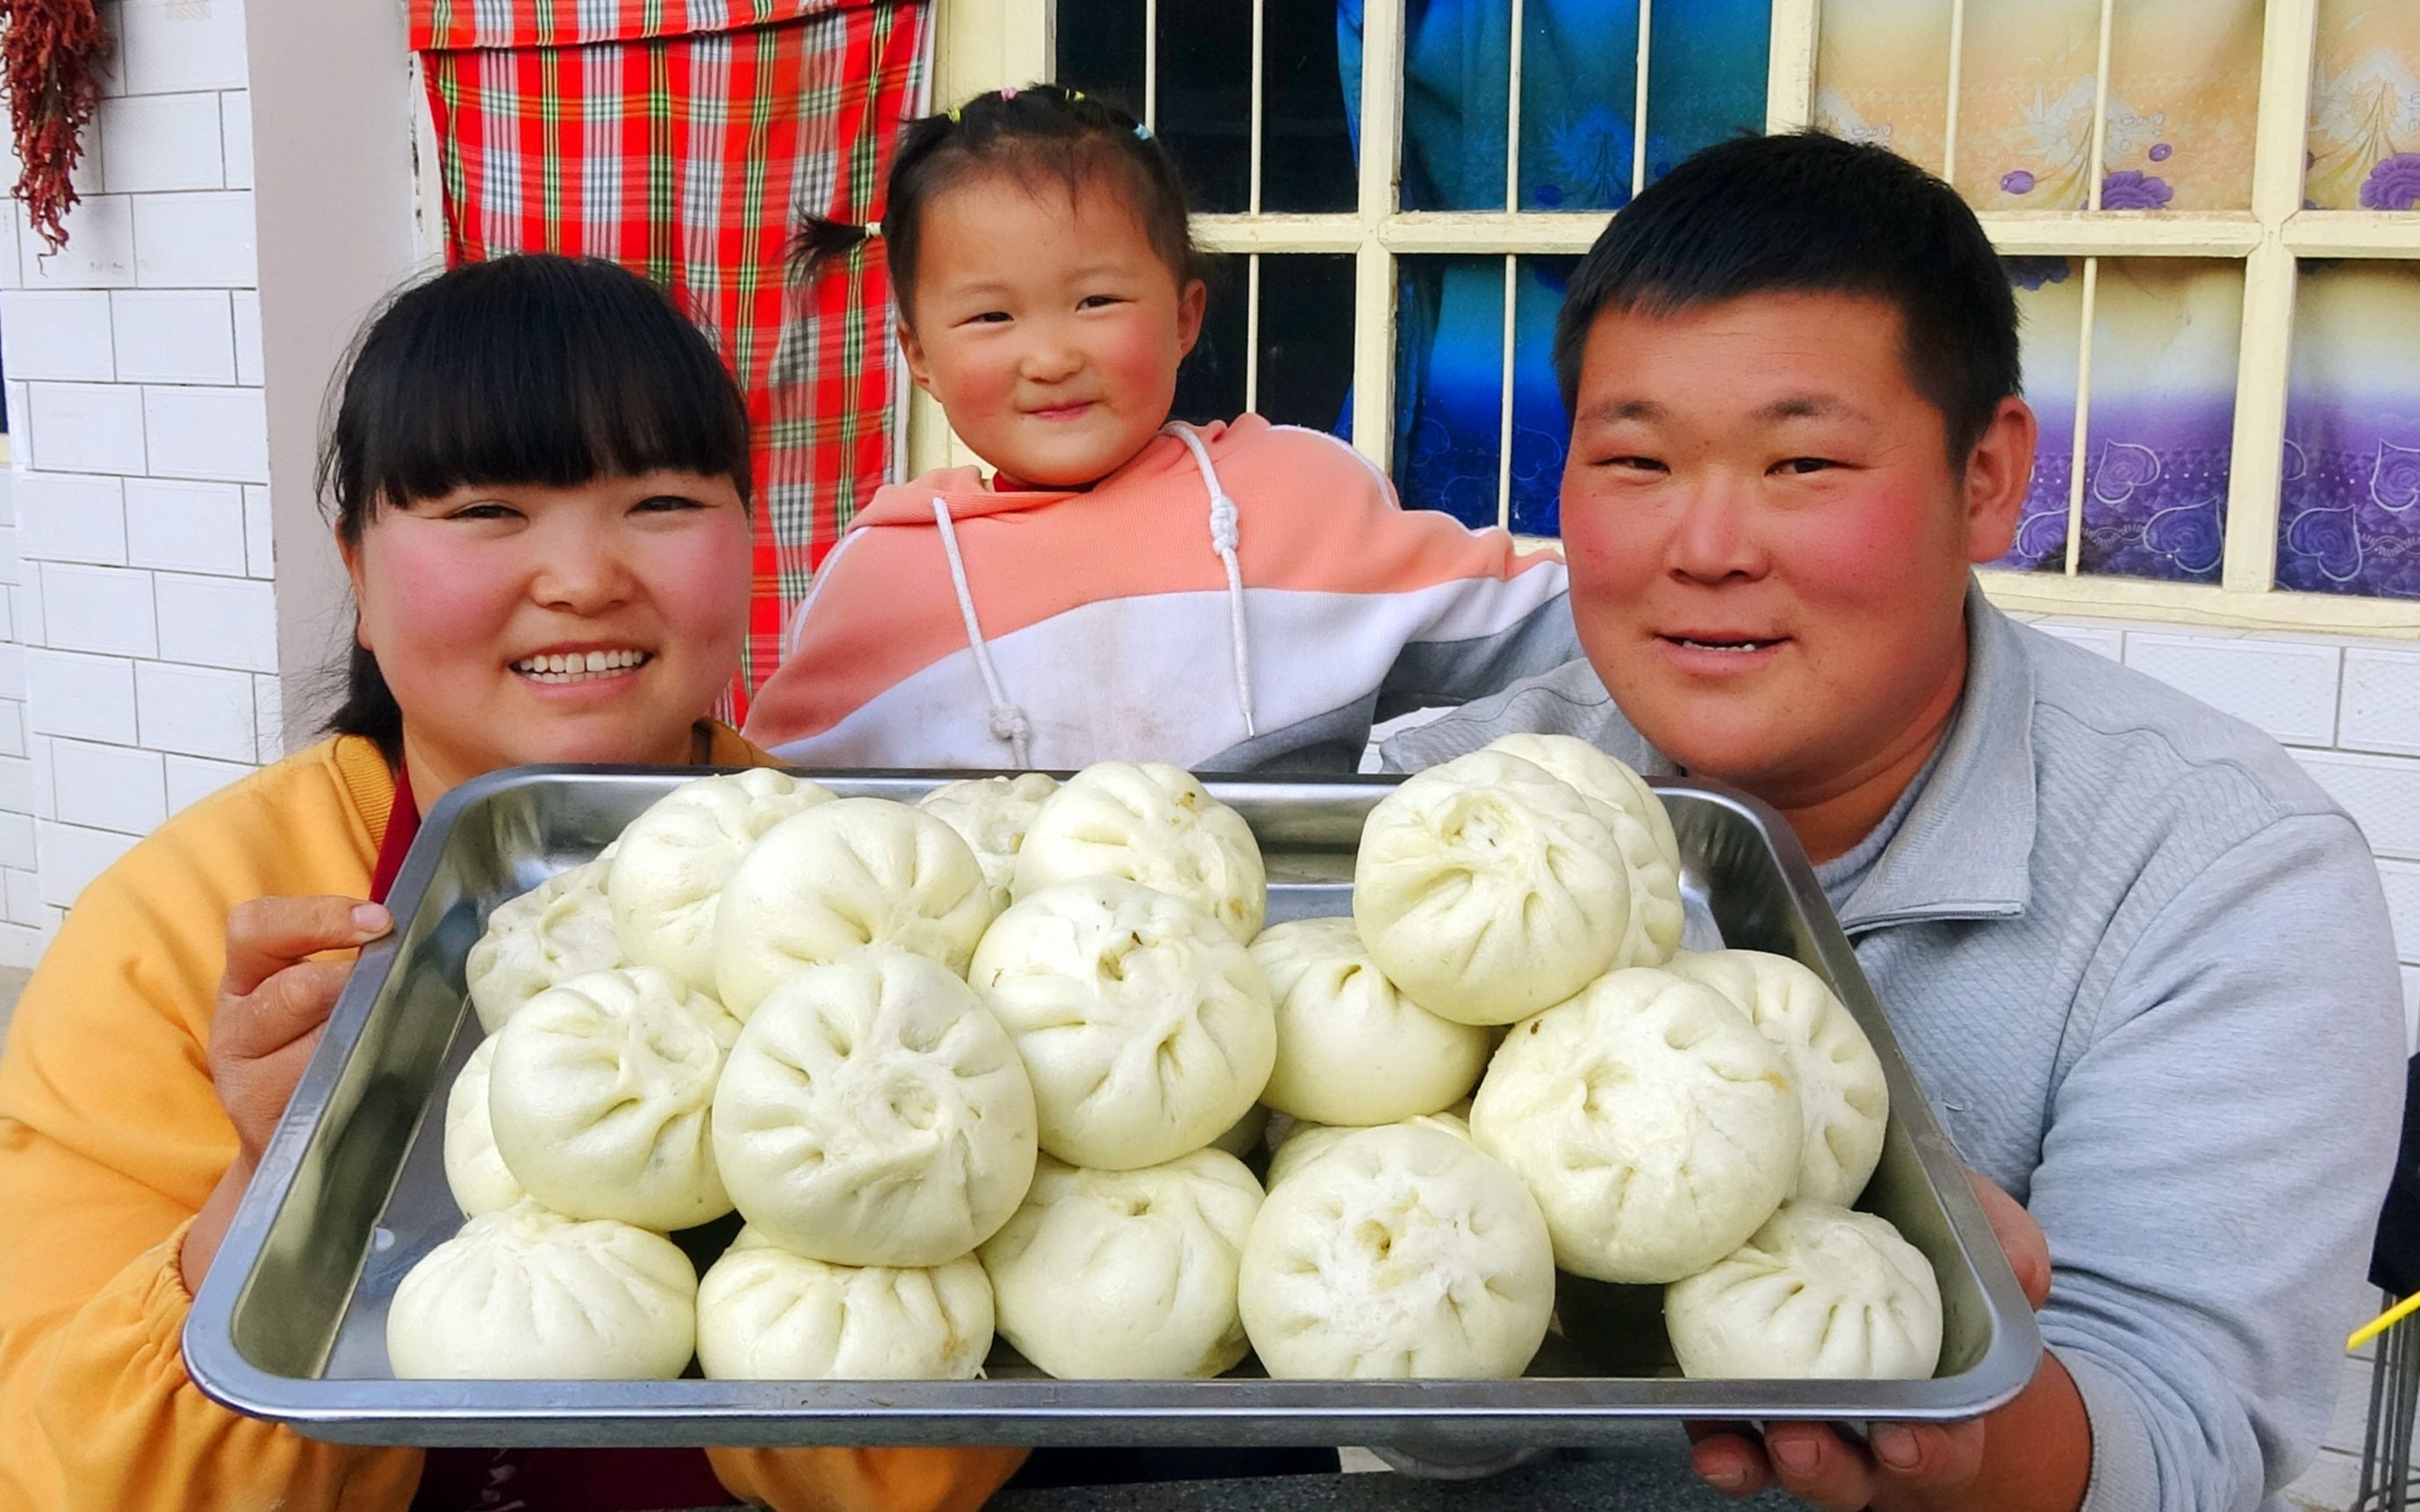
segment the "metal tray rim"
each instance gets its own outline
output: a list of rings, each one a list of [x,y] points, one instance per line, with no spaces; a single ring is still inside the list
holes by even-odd
[[[227,1408],[344,1443],[405,1443],[409,1430],[467,1421],[516,1426],[515,1443],[694,1442],[772,1444],[1133,1442],[1147,1422],[1232,1425],[1240,1443],[1334,1444],[1414,1436],[1430,1443],[1501,1441],[1581,1444],[1631,1437],[1641,1421],[1686,1418],[1948,1421],[1975,1417],[2012,1400],[2033,1378],[2043,1348],[2037,1324],[1951,1145],[1906,1065],[1845,935],[1826,908],[1808,917],[1823,964],[1869,1033],[1879,1025],[1894,1109],[1993,1318],[1992,1342],[1967,1371],[1918,1381],[1689,1381],[1632,1377],[1525,1377],[1508,1381],[1305,1381],[1220,1378],[1208,1381],[474,1381],[336,1380],[282,1375],[254,1365],[234,1344],[234,1318],[277,1217],[292,1196],[307,1147],[396,964],[406,921],[423,902],[452,827],[489,795],[529,783],[595,776],[680,779],[730,768],[550,764],[489,773],[450,792],[427,815],[389,894],[398,930],[364,949],[190,1311],[181,1340],[189,1376],[205,1394]],[[1762,832],[1797,897],[1822,899],[1812,867],[1778,813],[1754,797],[1703,779],[1651,779],[1656,790],[1688,794],[1733,809]],[[1400,775],[1273,779],[1202,775],[1215,795],[1389,786]],[[820,779],[962,778],[976,774],[894,769],[799,771]],[[1647,1384],[1684,1388],[1685,1402],[1637,1399]],[[811,1424],[857,1431],[800,1433]],[[1086,1424],[1106,1431],[1069,1436]]]

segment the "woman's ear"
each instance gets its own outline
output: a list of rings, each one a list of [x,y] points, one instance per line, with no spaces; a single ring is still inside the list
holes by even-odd
[[[902,318],[895,325],[895,335],[912,379],[918,387],[929,394],[933,393],[930,369],[924,353],[908,320]]]
[[[1188,355],[1198,342],[1205,316],[1206,302],[1206,284],[1197,277],[1187,282],[1181,289],[1177,312],[1177,326],[1180,358]]]
[[[2038,441],[2038,423],[2032,410],[2020,397],[2003,397],[1964,466],[1962,481],[1968,560],[1976,563],[1993,563],[2007,555],[2014,542],[2029,489]]]
[[[364,602],[364,575],[359,544],[348,539],[341,527],[332,527],[332,535],[349,581],[355,611],[355,640],[365,650],[373,649],[366,638],[361,608]]]

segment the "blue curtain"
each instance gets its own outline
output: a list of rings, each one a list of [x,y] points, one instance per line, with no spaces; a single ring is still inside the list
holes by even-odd
[[[1408,257],[1401,260],[1394,476],[1407,504],[1443,509],[1472,524],[1495,524],[1502,379],[1503,266],[1500,257]],[[1638,14],[1637,0],[1526,0],[1518,210],[1601,213],[1630,199]],[[1412,0],[1407,8],[1401,205],[1406,209],[1504,209],[1511,0]],[[1647,155],[1650,180],[1696,149],[1763,124],[1770,0],[1669,0],[1653,9]],[[1514,529],[1547,535],[1558,530],[1557,497],[1569,430],[1550,364],[1552,332],[1571,259],[1525,258],[1516,283],[1512,511]],[[1358,158],[1363,0],[1338,0],[1339,51],[1344,102]]]

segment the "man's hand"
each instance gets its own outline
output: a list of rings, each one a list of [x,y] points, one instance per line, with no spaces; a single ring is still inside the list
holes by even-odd
[[[1691,1425],[1694,1468],[1711,1485],[1732,1495],[1748,1496],[1775,1485],[1828,1512],[1852,1512],[1868,1506],[1917,1508],[1947,1504],[1949,1496],[1972,1485],[1984,1467],[1988,1419],[1951,1424],[1876,1424],[1863,1446],[1821,1424],[1774,1424],[1760,1440],[1745,1430],[1728,1425]],[[2039,1309],[2050,1294],[2051,1268],[2045,1237],[2024,1208],[1990,1180],[1969,1172],[1969,1180],[2030,1305]]]
[[[388,932],[392,921],[382,906],[342,897],[261,898],[240,904],[230,914],[226,927],[225,970],[210,1028],[209,1060],[214,1088],[238,1135],[239,1154],[189,1228],[179,1265],[189,1290],[198,1288],[352,967],[352,959],[310,959],[323,952],[351,949]]]

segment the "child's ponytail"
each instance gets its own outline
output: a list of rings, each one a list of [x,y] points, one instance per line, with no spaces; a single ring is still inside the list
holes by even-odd
[[[786,254],[792,282],[804,284],[817,274],[827,266],[872,241],[877,230],[875,226],[855,224],[820,216],[804,216],[794,232]]]
[[[1065,183],[1071,193],[1090,183],[1104,183],[1127,201],[1159,256],[1181,285],[1205,274],[1203,259],[1190,239],[1188,206],[1179,172],[1162,143],[1132,116],[1113,103],[1054,84],[982,94],[953,109],[911,121],[903,128],[892,158],[878,225],[860,226],[818,217],[804,218],[791,240],[790,266],[794,280],[802,283],[876,235],[882,240],[900,313],[912,321],[914,286],[924,211],[935,195],[977,173],[1001,172],[1027,184]]]

